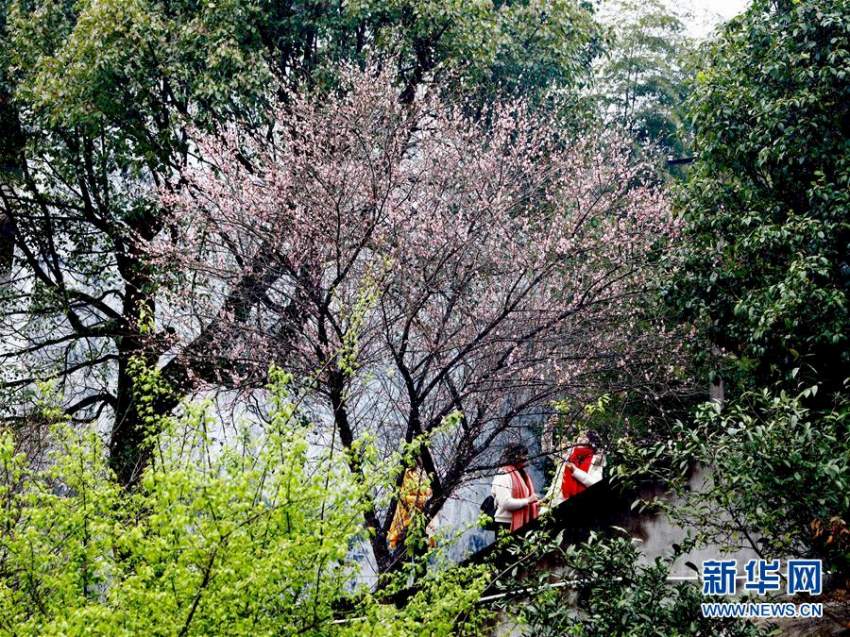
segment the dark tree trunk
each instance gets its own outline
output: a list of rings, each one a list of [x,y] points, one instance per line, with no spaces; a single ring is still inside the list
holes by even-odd
[[[0,129],[3,133],[0,137],[0,171],[6,175],[19,176],[23,158],[22,152],[26,141],[19,120],[17,112],[11,102],[11,97],[8,91],[0,89]],[[0,210],[0,282],[11,273],[14,250],[14,228],[12,218]]]
[[[0,282],[10,275],[13,263],[14,243],[14,238],[13,227],[11,219],[2,212],[0,212]]]
[[[117,263],[125,283],[122,311],[122,324],[116,343],[118,355],[118,371],[115,414],[110,441],[110,464],[120,484],[130,487],[137,481],[148,459],[149,452],[145,443],[146,429],[145,416],[142,412],[133,371],[133,361],[138,357],[147,369],[156,363],[156,355],[144,341],[145,323],[153,321],[155,306],[151,291],[151,281],[143,261],[136,252],[135,245],[131,244],[119,253]]]
[[[329,391],[334,420],[342,446],[349,451],[353,447],[354,437],[344,400],[345,378],[342,371],[335,369],[329,375]],[[385,572],[392,567],[392,555],[387,544],[387,534],[376,513],[373,509],[368,509],[364,515],[366,527],[372,530],[370,542],[379,572]],[[349,463],[350,469],[355,476],[362,477],[362,468],[360,460],[356,455],[352,454]]]

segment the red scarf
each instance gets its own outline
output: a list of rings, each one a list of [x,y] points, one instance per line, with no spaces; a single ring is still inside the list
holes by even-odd
[[[593,458],[594,452],[593,448],[588,446],[575,446],[568,460],[579,469],[585,472],[589,470]],[[562,491],[565,500],[587,489],[584,485],[577,481],[570,470],[565,467],[563,472]]]
[[[529,498],[534,492],[533,485],[529,476],[523,471],[512,465],[506,465],[502,470],[511,476],[512,486],[512,498]],[[524,525],[538,517],[539,513],[539,507],[537,501],[512,512],[511,532],[515,531]]]

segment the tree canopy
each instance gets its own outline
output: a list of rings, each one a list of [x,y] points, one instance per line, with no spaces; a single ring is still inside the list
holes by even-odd
[[[670,294],[684,316],[704,324],[710,341],[749,363],[756,378],[767,380],[802,378],[824,382],[833,392],[850,373],[848,294],[850,290],[848,206],[850,202],[850,113],[850,5],[842,0],[834,2],[754,0],[750,9],[727,25],[717,40],[704,47],[705,65],[696,75],[689,107],[695,131],[694,147],[697,156],[679,206],[685,219],[684,252]]]

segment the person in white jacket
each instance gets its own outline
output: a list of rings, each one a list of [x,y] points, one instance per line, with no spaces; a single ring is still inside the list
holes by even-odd
[[[535,490],[532,480],[525,470],[528,460],[528,449],[522,444],[512,444],[507,446],[503,452],[501,461],[503,465],[492,481],[491,494],[494,498],[496,509],[494,520],[499,527],[498,534],[502,531],[514,531],[537,517],[539,512],[537,503],[539,498]]]
[[[546,511],[556,507],[570,497],[602,480],[606,459],[598,435],[592,431],[588,431],[580,436],[573,444],[560,454],[558,467],[548,490],[542,502],[542,510]]]

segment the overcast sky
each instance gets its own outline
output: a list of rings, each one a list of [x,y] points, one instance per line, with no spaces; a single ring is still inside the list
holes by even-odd
[[[686,11],[692,15],[688,25],[691,35],[698,37],[704,37],[719,23],[728,19],[744,10],[749,3],[749,0],[667,0],[668,5],[672,8],[679,10]]]

